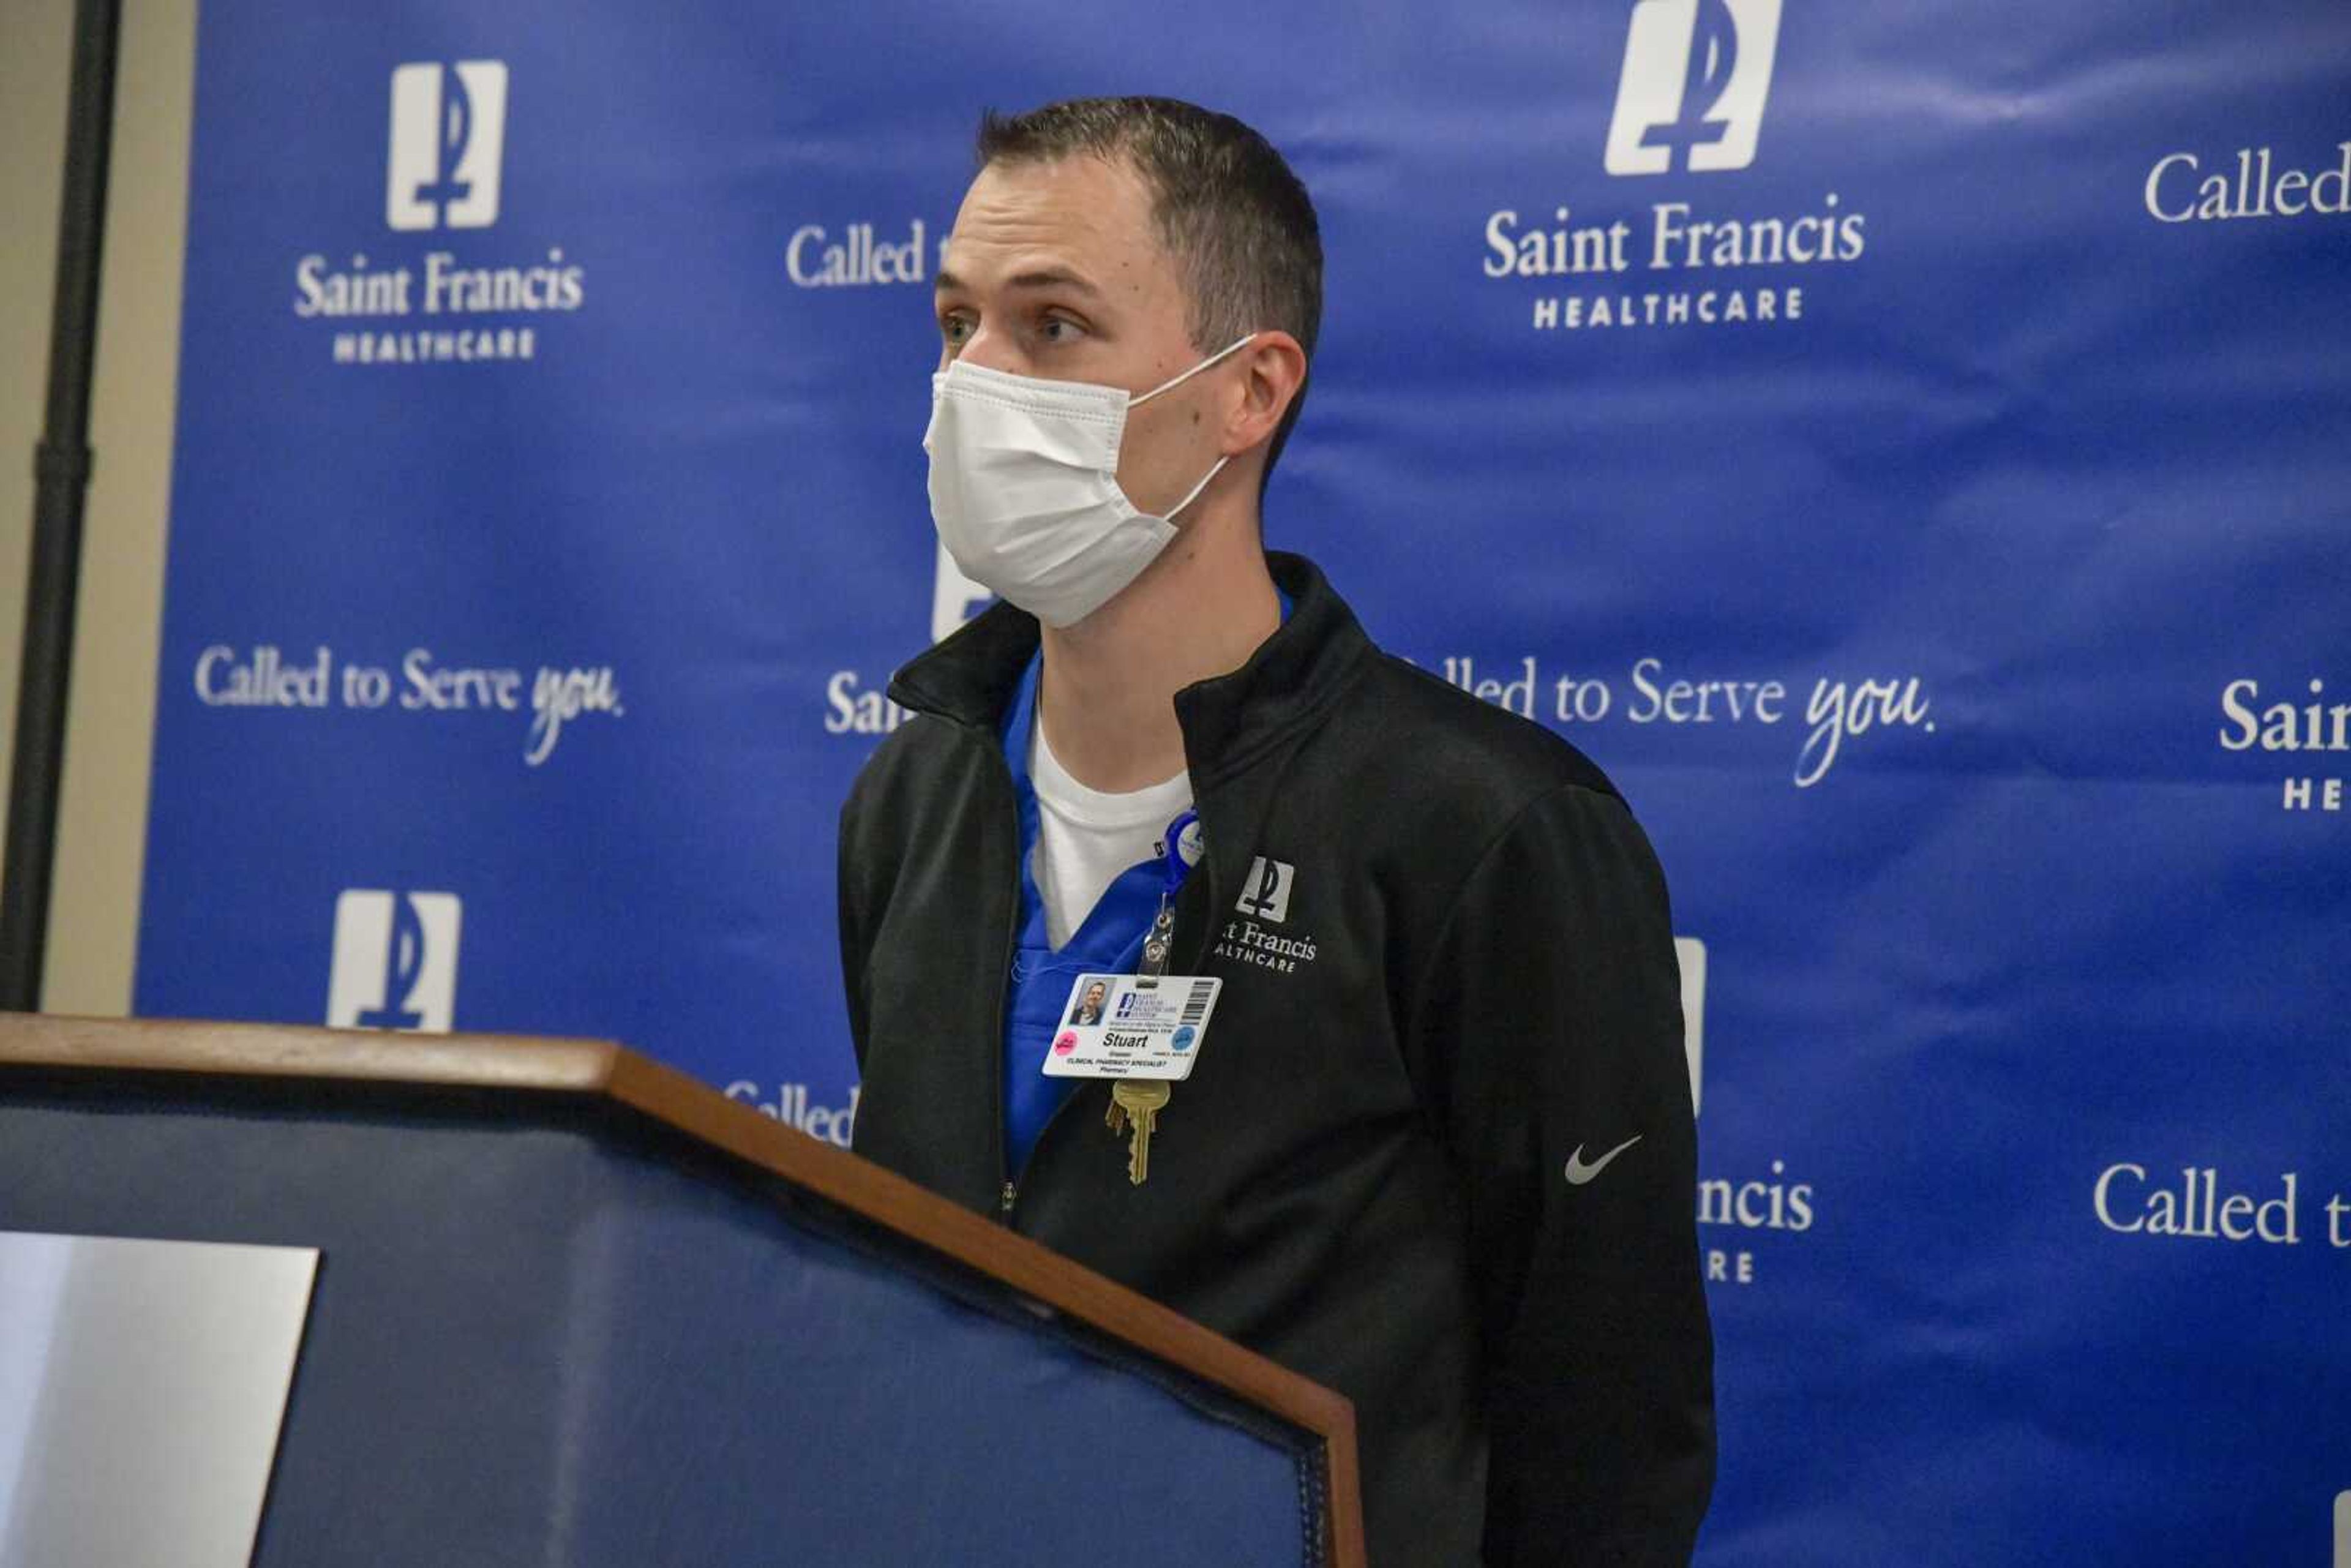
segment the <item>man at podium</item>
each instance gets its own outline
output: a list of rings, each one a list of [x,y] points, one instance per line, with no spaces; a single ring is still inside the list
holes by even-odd
[[[978,163],[935,277],[942,352],[926,438],[934,523],[958,567],[1003,600],[901,670],[889,695],[918,716],[883,743],[841,818],[841,925],[850,1016],[863,1077],[857,1150],[1351,1396],[1357,1409],[1370,1558],[1380,1565],[1687,1561],[1714,1476],[1711,1349],[1696,1246],[1694,1134],[1665,885],[1647,841],[1610,780],[1563,739],[1381,653],[1316,566],[1262,548],[1261,494],[1301,406],[1322,310],[1320,225],[1303,185],[1263,138],[1231,118],[1165,99],[1071,100],[981,125]]]

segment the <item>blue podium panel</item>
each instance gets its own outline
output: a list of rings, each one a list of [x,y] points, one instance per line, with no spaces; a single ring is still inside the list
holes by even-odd
[[[139,1092],[0,1079],[0,1228],[313,1246],[324,1256],[256,1561],[261,1568],[406,1563],[640,1568],[666,1563],[1290,1565],[1322,1562],[1320,1451],[1301,1435],[1021,1301],[821,1200],[772,1185],[631,1113],[550,1097],[484,1099],[260,1090],[149,1080]]]

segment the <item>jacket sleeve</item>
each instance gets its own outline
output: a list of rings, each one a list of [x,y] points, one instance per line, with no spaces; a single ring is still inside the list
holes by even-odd
[[[1715,1463],[1711,1340],[1696,1242],[1695,1133],[1681,1028],[1678,975],[1663,876],[1646,840],[1621,800],[1576,785],[1538,797],[1488,848],[1456,897],[1417,990],[1411,1033],[1466,1197],[1479,1306],[1490,1450],[1485,1555],[1493,1568],[1539,1563],[1686,1563],[1711,1491]]]

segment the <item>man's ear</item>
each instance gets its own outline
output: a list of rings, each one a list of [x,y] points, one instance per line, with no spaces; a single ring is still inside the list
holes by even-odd
[[[1307,357],[1296,339],[1284,330],[1264,329],[1234,356],[1241,369],[1238,395],[1228,418],[1221,452],[1235,456],[1270,440],[1305,381]]]

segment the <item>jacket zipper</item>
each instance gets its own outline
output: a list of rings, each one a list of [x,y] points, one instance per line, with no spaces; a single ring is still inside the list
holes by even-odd
[[[1011,893],[1010,916],[1005,923],[1002,953],[989,1054],[995,1106],[994,1131],[1000,1186],[998,1223],[1010,1227],[1018,1194],[1014,1175],[1007,1170],[1005,1140],[1006,1091],[1003,1054],[1011,966],[1018,949],[1020,889],[1019,804],[1016,797],[1011,799],[1013,861],[1010,883]],[[999,747],[995,758],[1008,798],[1012,795],[1009,770],[1004,768]]]
[[[1019,832],[1017,799],[1014,802],[1012,886],[1014,916],[1007,925],[996,1010],[994,1084],[996,1106],[996,1137],[1000,1181],[998,1222],[1008,1228],[1013,1226],[1020,1183],[1055,1123],[1085,1091],[1081,1082],[1048,1116],[1019,1172],[1008,1171],[1005,1157],[1005,1073],[1002,1057],[1011,966],[1018,950],[1020,878],[1023,873],[1019,858]],[[1008,793],[1011,788],[1008,769],[1001,775]]]
[[[1018,1174],[1006,1170],[1004,1137],[1004,1074],[1000,1060],[994,1076],[998,1166],[1000,1180],[998,1221],[1009,1228],[1013,1224],[1020,1185],[1057,1121],[1087,1092],[1084,1080],[1048,1115]],[[1008,924],[996,1011],[998,1049],[999,1058],[1008,993],[1010,966],[1018,946],[1019,866],[1018,808],[1015,801],[1013,882],[1015,919]],[[1208,915],[1194,949],[1194,961],[1188,973],[1200,974],[1217,933],[1217,888],[1212,856],[1204,855],[1199,868],[1206,875]],[[1008,790],[1008,770],[1003,777]]]
[[[1008,1227],[1012,1224],[1020,1185],[1050,1134],[1052,1127],[1071,1108],[1072,1103],[1087,1094],[1089,1081],[1081,1080],[1053,1110],[1040,1128],[1019,1171],[1006,1176],[1000,1196],[999,1221]],[[1001,1169],[1002,1074],[998,1072],[999,1165]]]
[[[1088,1081],[1081,1081],[1050,1113],[1033,1145],[1020,1172],[1003,1180],[999,1200],[998,1222],[1011,1226],[1020,1184],[1055,1124],[1087,1091]],[[1216,926],[1212,917],[1206,925],[1195,949],[1196,960],[1188,972],[1198,975],[1214,937]],[[1201,869],[1207,873],[1210,910],[1215,909],[1215,873],[1204,856]],[[998,1088],[999,1128],[1002,1118],[1002,1084],[999,1073]],[[1001,1169],[1002,1134],[998,1133],[999,1164]],[[1007,967],[1008,972],[1010,957],[1008,953]],[[1004,1006],[999,999],[999,1014]]]
[[[1040,1131],[1019,1172],[1008,1176],[1003,1183],[1000,1197],[999,1220],[1008,1226],[1011,1225],[1020,1184],[1056,1123],[1068,1112],[1073,1103],[1087,1095],[1089,1080],[1081,1080],[1053,1110]],[[999,1072],[999,1123],[1001,1119],[1001,1092]],[[1002,1145],[999,1132],[999,1151]]]

